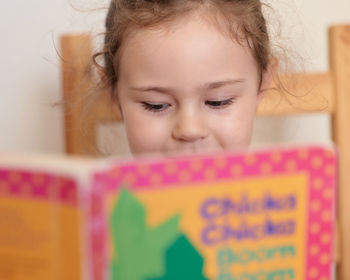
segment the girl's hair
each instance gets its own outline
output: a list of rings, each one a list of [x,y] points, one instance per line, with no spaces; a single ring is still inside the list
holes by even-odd
[[[120,52],[123,42],[128,35],[133,31],[139,29],[156,27],[172,22],[177,18],[196,11],[201,10],[222,28],[224,23],[225,30],[236,42],[247,45],[250,49],[256,61],[260,74],[267,70],[271,56],[271,52],[270,41],[264,16],[262,10],[262,4],[260,0],[111,0],[105,24],[106,30],[104,41],[104,45],[101,51],[94,54],[93,58],[93,62],[103,74],[103,85],[112,89],[114,88],[118,80],[118,64]],[[103,66],[98,62],[98,58],[102,56],[104,60]]]

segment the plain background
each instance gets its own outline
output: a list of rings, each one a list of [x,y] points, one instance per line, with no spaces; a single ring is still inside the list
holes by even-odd
[[[59,36],[64,33],[91,31],[97,33],[103,30],[103,22],[108,0],[33,0],[29,1],[17,0],[3,2],[0,14],[0,32],[1,36],[0,57],[0,151],[10,151],[38,153],[63,153],[64,149],[63,138],[62,115],[61,108],[54,104],[60,101],[61,87],[60,64],[56,51]],[[270,19],[273,23],[277,18],[281,25],[284,34],[278,38],[291,49],[295,50],[302,58],[302,64],[305,70],[324,71],[328,70],[328,57],[327,34],[328,27],[332,24],[341,23],[350,23],[350,0],[270,0],[269,4],[274,8],[274,12]],[[329,138],[329,117],[324,114],[314,117],[267,119],[261,118],[257,119],[253,144],[261,144],[281,142],[327,142]],[[103,130],[111,131],[108,127]]]

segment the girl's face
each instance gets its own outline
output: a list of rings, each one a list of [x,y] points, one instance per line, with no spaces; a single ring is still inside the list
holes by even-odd
[[[132,153],[151,153],[170,154],[180,152],[196,152],[212,150],[223,150],[247,147],[250,142],[254,117],[260,100],[262,96],[261,88],[268,86],[269,79],[263,76],[262,82],[256,63],[248,47],[242,46],[220,32],[216,27],[200,17],[192,16],[173,24],[170,29],[151,29],[137,31],[127,38],[120,54],[118,83],[116,88],[118,99],[126,129],[128,140]]]

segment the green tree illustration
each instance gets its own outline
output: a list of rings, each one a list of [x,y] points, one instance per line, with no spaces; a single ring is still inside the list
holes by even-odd
[[[165,260],[164,256],[167,249],[179,236],[180,232],[178,228],[179,220],[179,215],[174,216],[160,225],[154,228],[149,228],[146,223],[146,216],[144,207],[126,188],[122,189],[117,202],[110,216],[110,226],[115,254],[112,259],[110,265],[110,280],[142,280],[151,277],[157,277],[165,274]]]
[[[164,276],[156,278],[150,278],[147,280],[203,280],[208,279],[203,276],[203,259],[201,256],[189,241],[185,235],[181,235],[168,249],[166,252],[166,273]]]

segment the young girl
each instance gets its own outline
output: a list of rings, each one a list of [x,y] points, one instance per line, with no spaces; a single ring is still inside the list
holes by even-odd
[[[223,150],[248,147],[251,137],[254,117],[259,104],[269,86],[274,70],[269,38],[260,0],[111,0],[106,22],[105,44],[103,50],[95,55],[94,59],[101,55],[104,57],[104,76],[113,98],[120,110],[125,126],[130,149],[133,154],[152,153],[170,154],[180,152],[199,152],[205,150]]]

